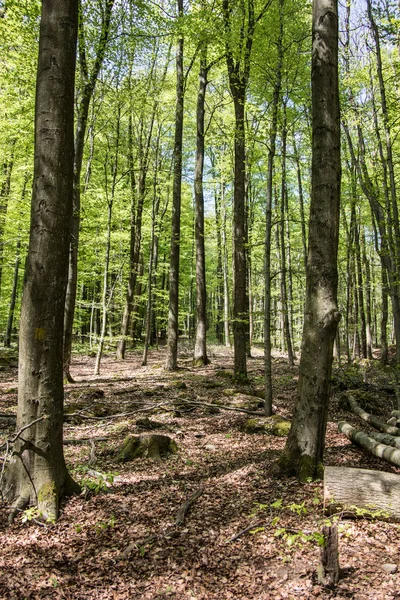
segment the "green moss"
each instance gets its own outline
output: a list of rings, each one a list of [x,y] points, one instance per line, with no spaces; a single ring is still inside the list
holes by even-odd
[[[38,504],[48,504],[53,502],[57,500],[57,492],[55,484],[52,480],[51,482],[47,482],[42,485],[38,492]]]
[[[171,386],[172,387],[179,390],[183,390],[187,389],[187,386],[185,382],[177,380],[172,383]]]
[[[231,397],[239,393],[237,390],[231,388],[227,388],[222,391],[222,392],[224,396]]]
[[[283,437],[288,435],[291,426],[291,422],[277,415],[274,415],[270,417],[248,419],[245,423],[243,429],[245,432],[250,434],[255,433],[265,433]]]
[[[284,437],[288,435],[291,426],[291,422],[283,419],[282,419],[275,423],[275,424],[273,428],[273,434],[280,437]]]
[[[218,377],[226,378],[228,379],[232,379],[234,375],[232,371],[228,370],[218,370],[220,371],[216,371],[215,375]]]

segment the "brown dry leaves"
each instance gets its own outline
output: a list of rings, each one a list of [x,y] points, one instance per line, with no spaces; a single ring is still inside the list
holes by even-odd
[[[75,363],[73,373],[79,383],[67,386],[67,404],[74,402],[74,411],[82,388],[101,388],[106,393],[99,400],[102,412],[109,415],[145,411],[112,419],[90,419],[91,412],[82,395],[84,420],[77,424],[65,423],[65,437],[72,440],[106,436],[107,441],[96,442],[96,463],[92,468],[101,473],[119,472],[111,486],[98,493],[72,498],[65,505],[58,523],[44,528],[19,520],[11,527],[6,527],[7,507],[0,507],[0,597],[7,599],[157,599],[195,600],[313,598],[393,599],[399,597],[400,574],[385,572],[383,564],[399,564],[400,528],[394,524],[361,520],[340,523],[340,559],[342,577],[336,590],[327,590],[316,584],[315,572],[318,560],[318,546],[314,534],[322,528],[321,485],[317,483],[301,486],[293,479],[279,479],[272,475],[273,466],[284,444],[285,439],[259,434],[248,435],[240,431],[246,415],[225,411],[209,414],[205,407],[186,412],[171,408],[171,402],[184,399],[229,404],[230,398],[222,390],[234,387],[232,380],[215,373],[231,367],[231,357],[219,348],[212,357],[212,364],[203,369],[191,370],[189,355],[179,357],[182,367],[175,375],[163,371],[164,358],[161,352],[152,352],[149,368],[140,367],[140,354],[132,354],[126,362],[118,363],[111,357],[104,359],[101,379],[92,377],[93,360],[80,357]],[[115,450],[127,434],[135,432],[135,419],[144,415],[165,424],[165,432],[176,440],[180,451],[159,464],[143,458],[122,466],[115,463]],[[333,417],[327,433],[326,464],[381,468],[381,463],[369,459],[337,433]],[[276,405],[279,413],[290,418],[295,395],[297,372],[289,369],[283,359],[276,359],[274,367]],[[77,478],[86,477],[91,443],[65,446],[66,457]],[[15,370],[0,373],[0,412],[13,411],[16,405]],[[250,361],[252,387],[240,390],[247,395],[262,385],[262,357]],[[199,487],[204,491],[193,503],[183,526],[173,525],[180,507]],[[9,425],[0,421],[0,443],[11,433]],[[228,541],[253,523],[257,525],[234,541]],[[334,397],[332,415],[340,411]]]

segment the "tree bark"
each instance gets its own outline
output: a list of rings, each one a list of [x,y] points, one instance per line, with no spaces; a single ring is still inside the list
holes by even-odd
[[[182,165],[183,126],[184,110],[184,79],[183,66],[184,40],[181,36],[177,41],[176,54],[176,100],[175,123],[174,152],[174,168],[173,191],[171,237],[169,287],[168,339],[167,344],[167,351],[166,370],[172,371],[177,369],[179,314],[179,280],[180,244],[181,198]],[[177,0],[179,18],[183,17],[183,0]]]
[[[204,197],[203,186],[204,152],[205,127],[204,123],[205,105],[205,98],[207,83],[207,48],[204,46],[201,53],[200,61],[199,84],[196,121],[197,123],[197,138],[194,192],[195,190],[195,211],[196,215],[195,228],[196,256],[196,334],[193,361],[194,365],[199,366],[203,366],[209,363],[207,356],[206,339],[207,324],[206,305],[206,276],[204,230]]]
[[[102,306],[102,321],[101,330],[94,370],[94,375],[100,375],[100,366],[104,344],[107,323],[109,303],[112,297],[112,289],[109,293],[109,298],[107,302],[109,269],[111,246],[112,213],[115,196],[118,167],[119,150],[120,140],[120,129],[121,109],[118,105],[115,140],[115,152],[111,170],[112,177],[110,195],[107,194],[107,227],[106,248],[103,281]],[[108,166],[108,161],[106,156],[105,165],[105,179],[106,191],[109,189],[107,184],[108,176],[107,170]]]
[[[105,0],[104,16],[102,20],[102,26],[95,59],[91,73],[89,74],[86,54],[82,8],[79,1],[79,57],[81,73],[84,83],[76,117],[74,166],[73,208],[69,257],[69,263],[68,282],[66,295],[64,321],[64,354],[63,358],[64,370],[67,381],[73,382],[70,372],[74,315],[76,298],[78,273],[78,253],[81,211],[81,176],[85,136],[90,102],[92,98],[96,83],[104,58],[108,40],[111,17],[114,0]]]
[[[349,508],[354,511],[355,507],[372,513],[377,512],[384,513],[400,521],[400,478],[398,474],[372,470],[341,467],[325,467],[324,474],[324,505],[327,510],[331,504],[335,510]]]
[[[63,454],[63,318],[68,269],[68,252],[72,206],[74,145],[73,132],[74,85],[78,11],[77,0],[43,0],[40,32],[36,95],[34,184],[32,199],[30,237],[24,284],[20,325],[19,387],[18,394],[17,431],[24,430],[15,441],[12,457],[5,474],[2,489],[6,501],[14,507],[11,517],[20,509],[31,503],[37,506],[43,518],[54,520],[58,517],[60,499],[66,494],[79,489],[68,473]]]
[[[286,471],[297,475],[300,481],[320,476],[324,449],[333,353],[333,345],[340,316],[337,305],[337,260],[341,172],[340,151],[340,124],[338,82],[338,17],[336,0],[313,0],[312,100],[313,118],[312,153],[312,183],[306,287],[306,299],[298,391],[295,412],[281,464]]]
[[[20,261],[21,259],[20,254],[20,250],[21,244],[19,238],[16,247],[16,255],[14,268],[14,272],[11,295],[9,309],[5,339],[4,347],[11,347],[12,326],[13,327],[14,314],[17,296],[18,281]]]
[[[265,282],[264,301],[264,363],[265,373],[264,377],[265,389],[265,403],[264,408],[266,416],[272,416],[272,400],[273,396],[272,377],[271,319],[271,254],[272,232],[272,214],[273,180],[274,161],[276,150],[276,142],[279,102],[281,88],[283,52],[282,53],[283,31],[283,8],[284,0],[280,0],[279,6],[280,24],[278,42],[278,59],[272,104],[272,108],[271,123],[269,137],[269,146],[267,166],[266,211],[266,225],[265,240],[264,263],[264,278]]]

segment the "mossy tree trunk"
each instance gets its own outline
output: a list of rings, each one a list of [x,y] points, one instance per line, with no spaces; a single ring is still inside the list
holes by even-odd
[[[67,470],[63,453],[63,331],[64,306],[68,272],[68,253],[72,207],[74,145],[73,132],[74,86],[78,10],[77,0],[43,0],[40,34],[36,95],[34,180],[31,211],[30,240],[26,266],[20,327],[19,386],[18,395],[17,432],[21,432],[14,445],[11,461],[7,466],[2,486],[4,498],[16,510],[30,504],[36,505],[44,518],[57,519],[60,497],[77,489]]]
[[[312,98],[313,122],[312,151],[312,188],[310,212],[309,239],[306,279],[306,297],[298,395],[295,412],[281,464],[289,472],[297,475],[301,481],[319,476],[323,456],[333,352],[333,345],[340,316],[337,306],[337,258],[341,172],[340,155],[340,119],[338,85],[338,23],[337,0],[314,0],[313,7]]]

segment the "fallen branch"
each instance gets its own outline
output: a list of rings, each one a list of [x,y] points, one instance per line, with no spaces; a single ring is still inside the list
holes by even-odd
[[[342,433],[355,444],[377,457],[381,458],[394,465],[400,467],[400,450],[378,442],[364,432],[356,429],[344,421],[340,421],[338,424],[338,430]]]
[[[9,419],[13,421],[16,421],[16,415],[11,413],[0,413],[0,419]]]
[[[255,528],[258,527],[264,523],[266,521],[258,521],[250,525],[236,534],[234,535],[225,542],[228,543],[235,541],[241,537],[241,536]]]
[[[72,413],[64,415],[66,417],[71,417],[78,416],[83,419],[90,420],[99,420],[103,421],[107,420],[111,420],[122,417],[134,415],[141,412],[146,412],[154,410],[166,404],[167,403],[163,402],[158,404],[152,405],[149,407],[128,412],[105,416],[93,416],[85,415],[77,413]]]
[[[106,437],[94,437],[92,438],[71,439],[67,439],[63,441],[64,446],[65,445],[77,445],[90,444],[96,442],[107,441],[110,439]]]
[[[237,412],[241,412],[252,415],[262,417],[260,416],[265,416],[264,413],[260,412],[253,411],[246,409],[234,407],[229,407],[224,405],[207,403],[190,400],[179,399],[179,403],[185,404],[204,407],[209,408],[217,408],[223,410],[233,411]]]
[[[370,414],[363,410],[358,404],[353,396],[349,392],[348,396],[349,402],[352,412],[363,420],[367,422],[375,428],[384,433],[396,436],[400,435],[400,429],[396,427],[387,424]]]
[[[203,493],[203,489],[200,488],[191,495],[183,504],[178,511],[177,516],[175,520],[174,525],[180,526],[184,524],[187,514],[191,506]]]

